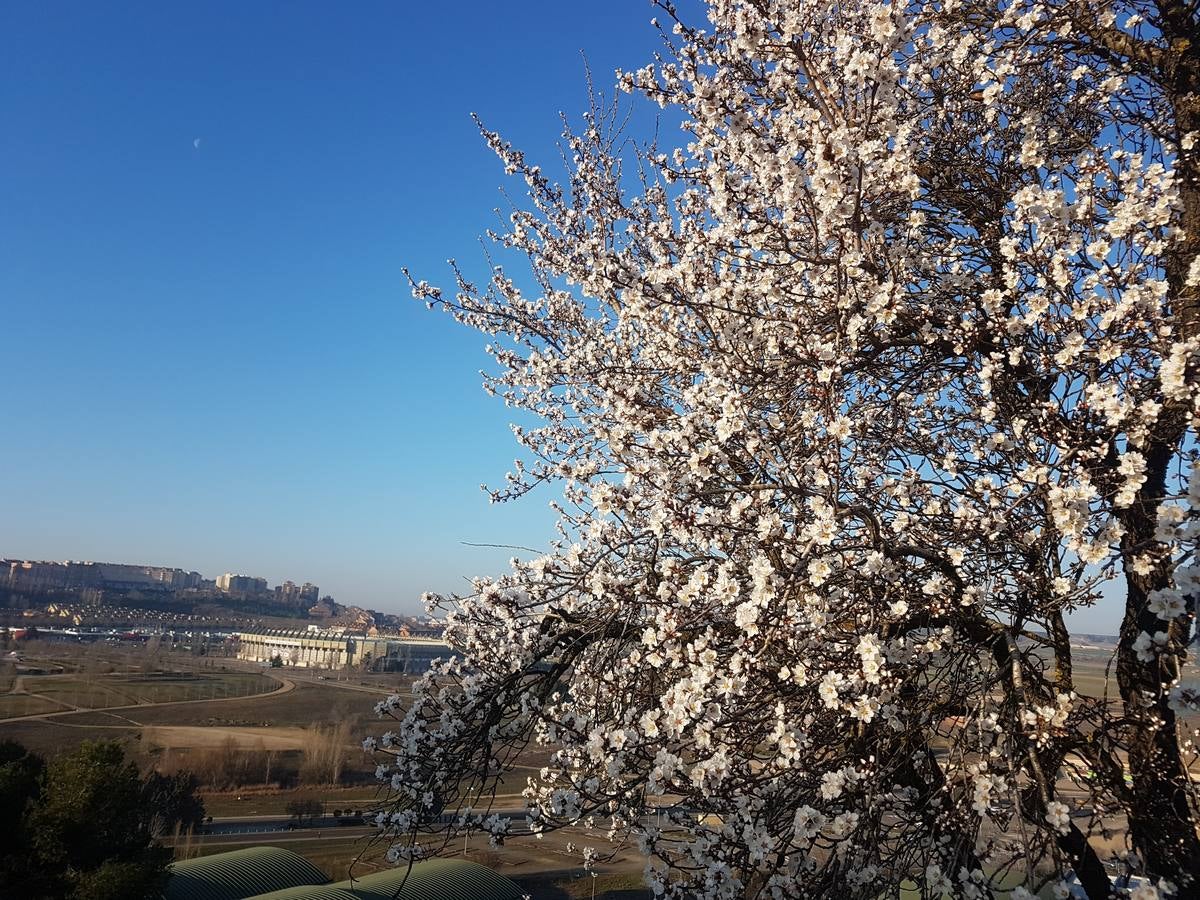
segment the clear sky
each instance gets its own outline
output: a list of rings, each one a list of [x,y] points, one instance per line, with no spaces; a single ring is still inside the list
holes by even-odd
[[[0,556],[152,563],[317,583],[340,600],[390,611],[416,611],[420,591],[461,589],[465,575],[498,571],[511,552],[464,548],[463,541],[545,545],[553,521],[543,496],[492,507],[478,485],[502,482],[517,449],[507,428],[510,412],[479,388],[484,339],[410,299],[399,268],[444,283],[449,255],[480,273],[486,268],[477,238],[494,220],[503,174],[468,118],[474,111],[547,165],[557,162],[558,111],[575,115],[587,107],[583,49],[600,87],[609,88],[614,67],[643,65],[659,44],[645,0],[484,2],[451,3],[6,3],[0,11],[0,384],[5,403],[0,435]]]

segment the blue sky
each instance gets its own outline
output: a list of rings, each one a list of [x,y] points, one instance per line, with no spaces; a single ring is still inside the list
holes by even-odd
[[[643,65],[658,44],[649,4],[639,0],[583,4],[531,0],[518,4],[471,2],[449,5],[379,3],[7,4],[0,13],[0,376],[6,411],[0,446],[0,556],[143,562],[315,582],[341,600],[393,611],[417,610],[420,591],[462,588],[464,575],[497,571],[511,553],[463,547],[463,541],[544,545],[552,530],[547,496],[491,507],[477,485],[500,482],[517,451],[507,427],[510,412],[479,388],[484,340],[410,299],[399,268],[444,283],[447,256],[484,271],[478,236],[493,222],[503,176],[468,117],[472,111],[548,165],[555,163],[560,110],[574,116],[587,107],[583,49],[600,87],[608,89],[614,67]]]

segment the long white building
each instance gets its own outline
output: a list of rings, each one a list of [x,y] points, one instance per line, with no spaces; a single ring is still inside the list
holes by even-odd
[[[454,650],[440,638],[393,635],[365,635],[336,630],[310,630],[268,630],[244,631],[237,634],[237,658],[268,664],[276,657],[286,666],[328,669],[351,667],[382,671],[417,673],[427,671],[433,659],[451,656]]]

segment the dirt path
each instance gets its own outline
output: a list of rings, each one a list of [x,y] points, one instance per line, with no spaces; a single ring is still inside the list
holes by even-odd
[[[125,730],[144,727],[141,723],[122,715],[111,713],[109,709],[92,709],[81,708],[72,710],[46,713],[45,716],[54,716],[69,715],[73,713],[92,712],[109,715],[114,719],[120,720],[128,724],[98,724],[94,723],[82,724],[65,721],[51,721],[50,724],[68,727],[89,729],[102,728],[121,729]],[[0,724],[17,720],[10,719],[6,720],[0,720]],[[145,708],[146,704],[140,704],[138,708]],[[269,696],[265,694],[261,696]]]
[[[402,691],[390,688],[340,682],[335,679],[327,678],[323,680],[316,676],[303,676],[295,675],[294,678],[323,687],[330,687],[362,692],[373,693],[388,696],[395,694],[401,696],[412,696],[411,687]]]

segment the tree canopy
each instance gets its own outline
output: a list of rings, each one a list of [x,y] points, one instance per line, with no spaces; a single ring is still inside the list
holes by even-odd
[[[80,900],[153,900],[160,897],[172,851],[156,843],[153,836],[176,826],[193,827],[203,821],[204,805],[195,794],[196,780],[188,775],[164,776],[153,773],[143,778],[117,742],[87,742],[47,763],[13,741],[0,743],[0,819],[4,826],[4,844],[0,851],[0,882],[16,896],[37,900],[76,898]]]
[[[505,836],[508,820],[487,810],[500,770],[530,743],[551,755],[525,792],[534,831],[584,823],[643,847],[654,892],[677,897],[895,896],[904,881],[926,896],[1023,896],[1076,881],[1093,900],[1110,894],[1110,871],[1146,876],[1139,898],[1200,892],[1199,808],[1192,778],[1197,687],[1180,680],[1193,638],[1200,475],[1195,466],[1200,331],[1200,23],[1195,2],[710,0],[707,23],[689,21],[664,2],[662,55],[617,83],[682,117],[682,139],[662,135],[640,144],[621,132],[621,108],[598,102],[563,139],[567,172],[560,183],[490,130],[484,137],[530,194],[496,242],[529,258],[528,277],[497,266],[481,285],[456,266],[450,290],[413,279],[414,294],[494,338],[485,386],[541,422],[513,430],[527,454],[492,499],[509,500],[548,480],[563,484],[559,539],[548,555],[514,561],[511,574],[476,581],[470,597],[432,597],[461,656],[432,670],[403,710],[398,697],[380,706],[401,724],[377,743],[393,804],[382,816],[398,857],[412,854],[435,798],[462,797],[462,825]],[[1082,694],[1073,675],[1070,613],[1108,601],[1124,610],[1105,696]]]

